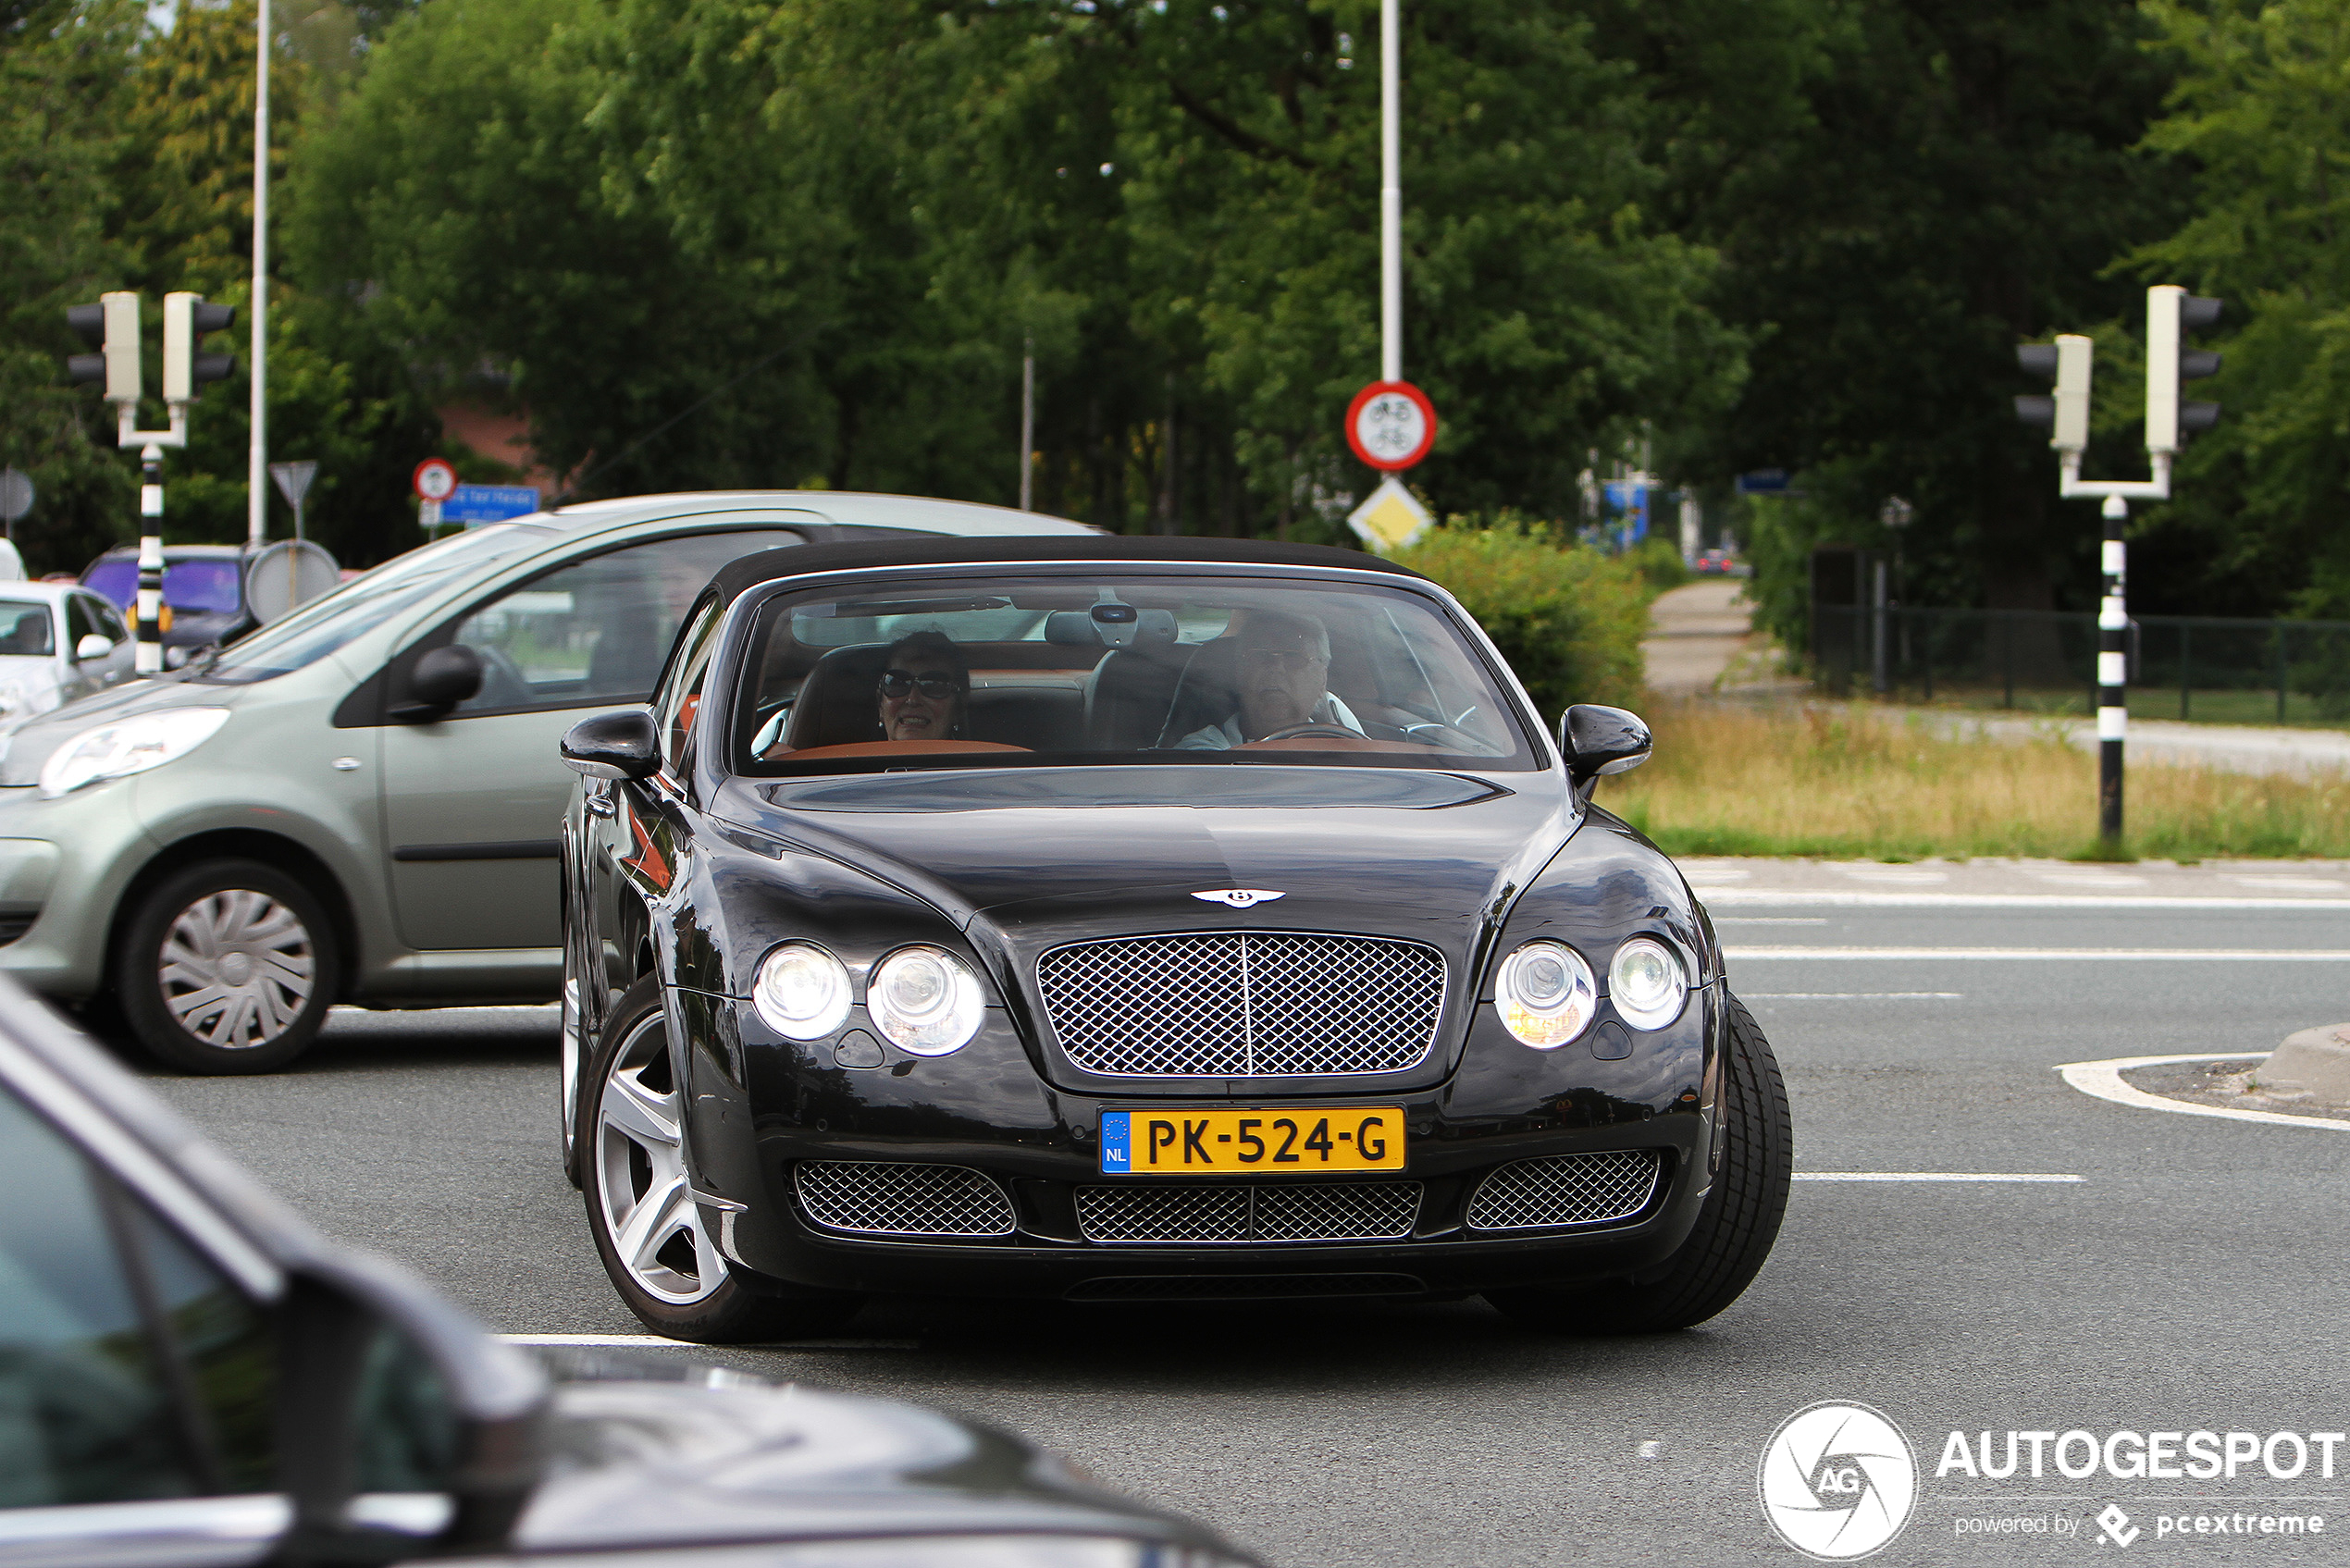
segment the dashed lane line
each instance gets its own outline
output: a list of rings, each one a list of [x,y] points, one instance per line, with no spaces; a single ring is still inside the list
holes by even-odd
[[[2350,1132],[2350,1121],[2199,1105],[2149,1093],[2125,1082],[2121,1074],[2138,1068],[2242,1058],[2245,1052],[2125,1057],[2059,1065],[2057,1069],[2069,1086],[2094,1097],[2135,1108],[2270,1125]]]
[[[1737,907],[2020,908],[2169,910],[2240,910],[2270,912],[2307,909],[2339,911],[2350,910],[2350,898],[2106,894],[1971,894],[1932,891],[1786,890],[1713,887],[1693,882],[1694,891],[1709,909]]]
[[[1860,961],[1881,960],[2027,961],[2299,962],[2350,963],[2350,950],[2145,948],[1937,947],[1725,946],[1725,957],[1737,961],[1828,960]]]
[[[1792,1179],[1797,1181],[1884,1183],[2056,1183],[2066,1184],[2085,1182],[2086,1178],[2080,1174],[2058,1173],[1920,1172],[1796,1172]]]

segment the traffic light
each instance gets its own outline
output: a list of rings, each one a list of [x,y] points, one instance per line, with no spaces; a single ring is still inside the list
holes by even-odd
[[[2221,409],[2217,401],[2180,401],[2179,383],[2218,374],[2223,358],[2219,352],[2183,347],[2186,334],[2217,327],[2224,308],[2221,299],[2193,296],[2177,285],[2162,285],[2147,290],[2147,366],[2146,446],[2149,452],[2176,453],[2183,436],[2214,427]]]
[[[105,382],[106,401],[134,406],[143,395],[138,293],[131,291],[116,291],[102,295],[99,303],[71,306],[67,313],[69,327],[100,353],[71,355],[67,364],[73,383]]]
[[[192,401],[197,388],[234,374],[237,363],[234,355],[194,352],[195,340],[207,334],[227,329],[234,323],[235,307],[207,303],[200,296],[188,292],[175,292],[166,295],[164,314],[163,394],[167,402],[182,403]]]
[[[2093,370],[2093,340],[2084,335],[2059,335],[2051,344],[2025,344],[2017,347],[2017,360],[2022,370],[2049,378],[2054,384],[2053,396],[2024,395],[2014,398],[2015,414],[2024,424],[2051,429],[2050,446],[2058,451],[2076,453],[2084,450],[2088,441],[2090,401]]]

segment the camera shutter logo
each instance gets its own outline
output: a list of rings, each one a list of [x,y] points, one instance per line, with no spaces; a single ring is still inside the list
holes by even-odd
[[[1793,1549],[1822,1562],[1847,1562],[1867,1557],[1893,1540],[1908,1523],[1917,1496],[1917,1468],[1913,1451],[1901,1431],[1884,1414],[1867,1406],[1847,1401],[1823,1401],[1797,1413],[1780,1425],[1765,1446],[1758,1475],[1762,1512],[1775,1532]]]

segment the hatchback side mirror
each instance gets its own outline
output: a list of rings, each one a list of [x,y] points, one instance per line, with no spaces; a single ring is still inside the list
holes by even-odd
[[[83,635],[76,645],[75,661],[79,662],[105,658],[114,651],[115,644],[111,639],[100,634],[92,633]]]
[[[1595,704],[1579,704],[1569,707],[1561,720],[1559,738],[1570,777],[1587,800],[1598,777],[1624,772],[1650,759],[1653,744],[1650,729],[1639,717],[1625,710]]]
[[[486,672],[480,654],[464,644],[452,644],[426,651],[414,661],[407,679],[407,700],[392,708],[388,716],[396,722],[417,722],[439,719],[451,708],[481,692]]]
[[[535,1364],[494,1339],[406,1273],[365,1256],[336,1252],[293,1269],[280,1315],[280,1475],[294,1514],[280,1559],[320,1565],[381,1563],[407,1557],[496,1551],[508,1544],[513,1523],[543,1473],[547,1381]]]
[[[660,766],[658,728],[653,714],[646,708],[633,708],[593,716],[574,725],[563,737],[559,747],[564,763],[586,777],[611,780],[634,780],[650,776]]]

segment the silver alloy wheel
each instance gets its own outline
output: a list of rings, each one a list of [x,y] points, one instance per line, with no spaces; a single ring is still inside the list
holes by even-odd
[[[611,1250],[641,1290],[669,1305],[690,1305],[711,1296],[726,1278],[726,1266],[703,1229],[699,1207],[692,1197],[682,1159],[680,1098],[673,1083],[662,1016],[655,1012],[639,1022],[612,1056],[599,1092],[592,1181]]]
[[[158,980],[164,1002],[179,1027],[198,1043],[221,1049],[250,1049],[272,1043],[294,1025],[310,1002],[316,982],[315,953],[310,932],[292,908],[262,892],[232,888],[207,894],[179,913],[168,928],[158,954]]]

